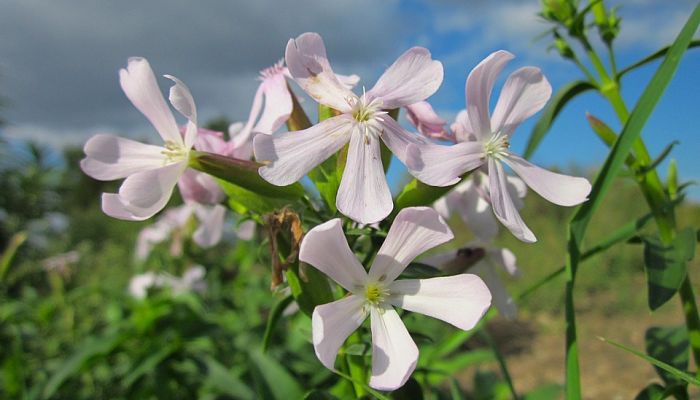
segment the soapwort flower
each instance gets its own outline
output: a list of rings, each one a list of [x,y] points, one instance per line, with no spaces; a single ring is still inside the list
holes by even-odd
[[[461,329],[468,330],[474,327],[489,307],[492,298],[484,282],[475,275],[465,274],[427,279],[395,280],[414,258],[429,249],[451,240],[454,236],[443,220],[431,207],[405,208],[398,214],[370,269],[367,273],[350,249],[343,233],[341,219],[333,219],[310,230],[302,241],[299,259],[320,270],[349,292],[348,296],[334,302],[318,306],[314,310],[312,317],[313,341],[316,354],[325,367],[332,369],[339,349],[348,336],[358,328],[369,315],[371,320],[372,344],[372,374],[369,385],[379,390],[393,390],[403,385],[416,367],[418,350],[394,307],[417,312],[443,320]]]
[[[489,182],[489,196],[496,217],[518,238],[527,242],[536,242],[536,237],[521,218],[507,189],[507,177],[502,164],[506,164],[532,189],[550,202],[564,206],[574,206],[585,201],[592,187],[586,179],[554,173],[533,165],[509,150],[511,135],[520,123],[541,109],[551,96],[551,86],[537,67],[523,67],[512,73],[506,81],[493,113],[489,114],[489,100],[496,77],[513,55],[505,51],[498,51],[491,54],[472,70],[466,81],[467,109],[455,134],[459,143],[451,146],[432,144],[409,144],[407,150],[407,165],[418,179],[432,186],[448,186],[459,182],[463,174],[482,166],[487,167]]]
[[[147,60],[143,58],[130,58],[126,69],[120,69],[120,84],[126,95],[133,104],[151,123],[164,141],[163,146],[150,145],[124,138],[106,134],[98,134],[88,140],[84,147],[86,158],[81,161],[81,167],[86,174],[98,180],[112,180],[126,178],[117,193],[102,193],[102,208],[105,213],[115,218],[138,221],[147,219],[163,209],[169,199],[176,184],[187,167],[190,151],[197,137],[197,115],[195,105],[189,89],[178,79],[169,75],[164,76],[175,83],[170,89],[169,99],[172,106],[188,120],[184,135],[181,134],[171,110],[167,106],[158,86],[153,72]]]
[[[487,242],[493,240],[498,233],[498,225],[491,206],[488,175],[479,168],[473,173],[470,178],[459,184],[448,193],[433,204],[436,211],[446,219],[452,214],[458,214],[464,222],[479,239]],[[520,210],[524,205],[522,199],[527,195],[527,185],[519,178],[508,175],[506,185],[510,197],[516,209]]]
[[[271,135],[283,126],[290,117],[293,110],[293,94],[290,90],[287,79],[293,79],[288,68],[284,66],[284,60],[280,61],[260,71],[258,79],[260,83],[255,94],[247,122],[237,130],[233,123],[228,131],[233,139],[232,144],[239,148],[249,148],[252,156],[252,136],[259,133]],[[338,80],[349,89],[355,86],[359,80],[359,75],[337,75]],[[235,129],[236,135],[232,134]]]
[[[360,223],[373,223],[381,220],[391,213],[393,203],[382,165],[380,139],[404,163],[407,144],[426,142],[422,137],[409,133],[387,114],[385,110],[394,109],[421,101],[433,94],[442,82],[443,74],[442,64],[432,59],[429,50],[419,47],[411,48],[398,58],[383,74],[372,89],[361,96],[356,95],[345,86],[332,71],[322,39],[317,33],[306,33],[289,41],[286,50],[286,62],[293,78],[313,99],[341,113],[305,130],[272,135],[257,135],[254,140],[255,159],[266,164],[259,169],[260,176],[274,185],[288,185],[297,181],[349,142],[347,161],[336,198],[336,207],[344,214]]]

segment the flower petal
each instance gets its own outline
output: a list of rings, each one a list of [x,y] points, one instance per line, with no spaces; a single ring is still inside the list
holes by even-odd
[[[270,163],[260,168],[259,173],[264,179],[273,184],[282,186],[291,184],[299,180],[312,169],[336,152],[349,140],[352,128],[352,118],[346,115],[342,115],[325,120],[305,130],[284,133],[276,135],[256,135],[254,139],[254,148],[256,160],[260,162],[269,161]]]
[[[284,74],[280,73],[264,79],[262,86],[265,99],[265,104],[262,113],[253,130],[260,133],[271,134],[281,127],[289,118],[292,112],[293,105],[291,96]]]
[[[182,196],[184,201],[192,201],[198,203],[211,205],[220,203],[225,198],[225,194],[213,177],[207,174],[190,169],[186,169],[178,181],[178,187]]]
[[[340,219],[336,218],[315,227],[304,236],[300,247],[299,260],[311,265],[325,274],[350,292],[355,292],[359,287],[363,287],[367,279],[367,274],[364,269],[350,249],[342,229],[342,223]]]
[[[187,161],[167,165],[162,168],[140,172],[129,176],[122,184],[119,191],[119,197],[122,203],[134,216],[142,218],[149,218],[164,208],[167,203],[178,180],[187,166]]]
[[[186,127],[184,143],[185,148],[190,149],[196,140],[197,134],[197,113],[195,104],[189,88],[181,81],[177,78],[171,75],[163,75],[168,79],[172,80],[175,84],[170,88],[169,99],[175,109],[188,119]]]
[[[479,63],[470,73],[467,79],[466,84],[467,111],[473,132],[477,137],[481,139],[489,137],[492,132],[489,114],[490,98],[494,83],[498,75],[508,61],[512,60],[515,57],[507,51],[500,50],[491,54]]]
[[[484,161],[484,154],[483,145],[478,142],[462,142],[454,145],[446,146],[431,144],[416,145],[410,144],[407,149],[406,164],[411,174],[424,183],[434,186],[450,186],[460,181],[462,175],[482,165]]]
[[[492,297],[493,304],[504,317],[511,320],[515,318],[517,313],[517,307],[513,299],[510,295],[494,268],[486,262],[482,261],[473,266],[469,271],[478,275],[486,285]]]
[[[101,199],[102,210],[107,215],[119,219],[133,221],[142,221],[148,219],[150,216],[141,216],[135,215],[132,211],[128,209],[125,203],[118,194],[112,193],[103,193]]]
[[[471,274],[461,274],[452,276],[427,279],[412,279],[395,281],[388,287],[391,295],[388,301],[393,305],[411,311],[416,312],[442,320],[464,330],[472,329],[488,309],[491,303],[491,294],[486,285],[478,276]]]
[[[312,338],[316,355],[323,365],[330,370],[335,370],[334,365],[337,354],[340,348],[349,335],[357,329],[366,318],[366,313],[364,310],[364,299],[359,296],[351,295],[342,299],[326,304],[315,307],[312,316]]]
[[[513,235],[522,241],[532,243],[537,240],[535,236],[522,219],[512,201],[508,190],[506,177],[500,162],[490,157],[488,163],[489,187],[491,202],[494,213],[501,223],[509,229]]]
[[[400,161],[406,165],[407,149],[408,145],[413,144],[420,145],[430,143],[427,139],[422,136],[413,134],[404,129],[399,123],[392,118],[386,117],[379,121],[381,132],[380,137],[385,144]]]
[[[551,96],[552,90],[551,86],[538,67],[523,67],[512,73],[505,82],[491,119],[492,131],[511,135],[517,126],[526,119],[542,109]]]
[[[517,265],[516,257],[509,249],[505,248],[495,248],[488,250],[488,259],[491,260],[493,264],[496,264],[506,270],[508,274],[514,277],[520,276],[520,271]]]
[[[369,279],[388,283],[396,279],[409,263],[423,252],[453,239],[453,234],[445,222],[436,211],[428,207],[412,207],[401,210],[395,218],[390,230],[375,259],[369,272]]]
[[[381,158],[381,144],[375,136],[367,137],[356,126],[356,130],[351,136],[346,165],[337,194],[336,203],[337,209],[343,214],[360,223],[369,224],[380,221],[390,214],[393,208],[393,200],[385,176]]]
[[[591,190],[591,186],[588,180],[584,178],[565,175],[552,172],[539,167],[513,154],[509,154],[502,160],[507,164],[524,180],[526,184],[541,196],[552,203],[563,206],[572,206],[580,204],[587,200],[587,197]]]
[[[346,99],[356,97],[338,78],[333,71],[327,58],[325,46],[320,35],[316,33],[307,32],[294,39],[290,39],[286,47],[285,60],[291,75],[308,95],[318,102],[343,112],[348,112],[352,109]]]
[[[477,139],[473,129],[469,120],[469,116],[466,109],[460,111],[457,115],[454,123],[450,127],[454,135],[457,142],[472,141],[476,141]]]
[[[443,67],[441,62],[432,59],[430,52],[424,47],[413,47],[405,52],[384,72],[375,85],[367,94],[369,98],[381,98],[383,109],[393,109],[422,101],[436,92],[443,80]]]
[[[451,139],[445,129],[446,121],[437,115],[430,104],[425,101],[423,101],[405,106],[406,112],[407,110],[406,116],[410,123],[423,135],[429,138],[447,140]]]
[[[87,157],[80,162],[81,169],[88,175],[95,179],[102,180],[111,180],[124,178],[137,172],[161,167],[165,164],[164,147],[149,145],[121,137],[105,134],[99,134],[92,137],[85,143],[84,150]]]
[[[461,194],[461,200],[458,204],[457,209],[465,223],[479,239],[489,242],[498,234],[498,225],[491,209],[491,204],[481,196],[475,182],[470,179],[470,185],[459,186],[454,190]]]
[[[396,311],[390,305],[382,309],[371,307],[371,325],[373,350],[372,355],[372,375],[368,385],[377,390],[394,390],[404,385],[416,367],[418,356],[418,349]]]
[[[177,127],[176,122],[170,109],[169,109],[157,84],[155,76],[147,60],[139,57],[133,57],[128,60],[127,68],[119,70],[120,78],[120,83],[123,91],[136,108],[143,113],[163,139],[165,141],[171,141],[178,144],[184,144]]]
[[[208,248],[217,244],[221,239],[223,231],[223,227],[226,208],[218,204],[212,207],[200,205],[194,209],[200,224],[193,235],[193,241],[199,246],[203,248]]]

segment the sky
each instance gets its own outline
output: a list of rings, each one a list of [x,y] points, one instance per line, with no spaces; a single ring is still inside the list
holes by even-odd
[[[287,40],[309,30],[323,35],[332,67],[339,73],[360,75],[368,90],[388,65],[411,46],[426,46],[445,67],[445,78],[439,91],[429,99],[439,114],[450,121],[464,105],[464,84],[470,69],[491,52],[502,48],[517,55],[496,84],[494,100],[507,74],[527,64],[540,67],[555,89],[583,75],[548,48],[548,39],[535,40],[547,27],[537,15],[540,0],[384,0],[208,1],[162,0],[113,2],[69,0],[50,2],[42,0],[4,0],[0,5],[0,96],[4,104],[0,116],[8,123],[0,129],[0,135],[11,138],[36,140],[53,146],[80,145],[94,133],[105,132],[157,141],[158,137],[143,116],[131,105],[119,88],[118,71],[130,56],[146,56],[157,74],[171,74],[183,80],[192,91],[202,121],[224,116],[235,122],[246,120],[257,85],[258,71],[282,59]],[[700,112],[696,98],[700,84],[700,48],[688,52],[643,133],[653,157],[672,141],[680,141],[671,155],[678,160],[681,180],[700,180],[700,135]],[[532,159],[539,166],[588,169],[601,164],[608,152],[586,124],[585,113],[590,112],[618,130],[620,126],[604,101],[591,93],[576,98],[561,115]],[[694,7],[695,0],[620,0],[606,3],[619,6],[623,22],[617,45],[620,66],[625,66],[671,42]],[[630,109],[659,64],[653,64],[630,74],[623,82],[623,93]],[[510,149],[522,153],[535,117],[517,129]],[[396,181],[403,168],[393,166],[389,177]],[[700,201],[700,187],[691,188],[691,198]],[[165,94],[169,84],[164,78],[159,81]]]

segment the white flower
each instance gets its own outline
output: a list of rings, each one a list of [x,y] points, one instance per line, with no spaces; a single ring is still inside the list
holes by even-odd
[[[397,216],[370,269],[367,273],[350,249],[343,233],[340,219],[333,219],[310,230],[302,241],[299,259],[322,271],[350,293],[342,299],[316,307],[312,316],[313,342],[316,354],[325,367],[332,369],[339,349],[348,336],[360,326],[369,315],[371,319],[372,343],[372,376],[368,385],[379,390],[393,390],[403,385],[415,368],[418,357],[418,350],[393,306],[438,318],[464,330],[472,329],[490,306],[491,296],[485,284],[477,276],[465,274],[440,278],[395,280],[416,256],[453,238],[453,234],[437,212],[427,207],[403,209]]]

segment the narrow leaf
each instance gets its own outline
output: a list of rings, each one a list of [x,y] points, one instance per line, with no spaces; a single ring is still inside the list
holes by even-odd
[[[657,367],[671,374],[675,377],[683,381],[691,384],[700,387],[700,380],[668,364],[628,347],[605,338],[599,337],[599,339],[614,346],[637,356],[638,357],[643,359]]]
[[[416,179],[412,179],[404,188],[395,201],[395,207],[392,214],[395,215],[402,209],[407,207],[422,206],[430,205],[448,192],[456,185],[445,187],[436,187],[427,185],[421,182]]]
[[[269,347],[270,340],[273,332],[277,324],[285,309],[293,302],[294,298],[292,295],[289,295],[275,303],[269,314],[263,338],[262,347],[262,351],[266,352]]]
[[[302,398],[303,394],[302,388],[289,372],[278,362],[272,358],[258,351],[251,351],[249,355],[253,365],[269,392],[275,400],[297,399]]]
[[[689,361],[689,353],[688,349],[689,345],[688,332],[685,326],[679,326],[677,327],[651,327],[646,331],[645,338],[646,351],[648,355],[672,366],[680,370],[687,370]],[[667,385],[670,385],[681,382],[671,374],[656,366],[657,373]]]
[[[618,75],[618,80],[628,73],[638,68],[654,61],[660,58],[665,56],[668,52],[671,47],[670,45],[664,47],[648,56],[619,71]],[[692,48],[700,46],[700,39],[695,39],[697,40],[692,40],[688,46],[688,48]]]

